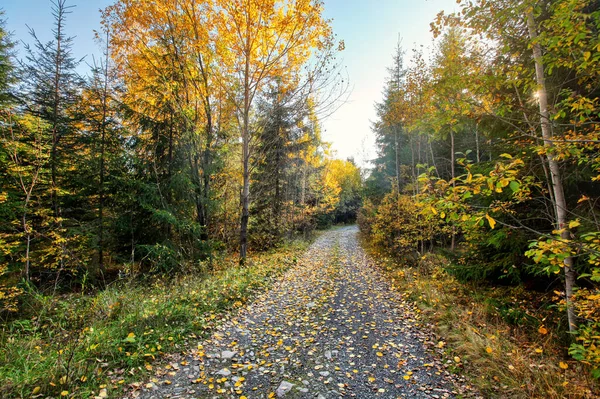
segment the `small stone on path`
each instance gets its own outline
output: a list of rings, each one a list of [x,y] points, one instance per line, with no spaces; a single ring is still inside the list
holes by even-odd
[[[237,353],[238,352],[230,351],[223,351],[221,354],[221,358],[227,360],[229,360],[233,358]]]
[[[295,385],[287,381],[282,381],[276,391],[277,397],[281,398],[282,397],[290,391],[294,386]]]

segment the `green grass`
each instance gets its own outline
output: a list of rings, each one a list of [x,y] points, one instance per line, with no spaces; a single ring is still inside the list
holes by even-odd
[[[46,296],[33,292],[26,294],[25,311],[30,317],[3,324],[0,333],[0,398],[27,398],[37,395],[44,397],[90,397],[98,394],[101,387],[107,389],[110,396],[114,396],[129,383],[142,380],[150,364],[164,354],[183,350],[189,341],[206,335],[228,312],[240,307],[295,263],[307,246],[306,242],[297,242],[277,250],[251,257],[246,267],[240,267],[233,258],[220,261],[214,273],[161,278],[149,283],[131,282],[115,284],[92,296],[72,294],[59,297]]]

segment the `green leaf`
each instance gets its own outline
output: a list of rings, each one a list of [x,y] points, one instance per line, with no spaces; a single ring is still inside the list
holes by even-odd
[[[520,188],[520,186],[519,182],[512,180],[509,185],[510,188],[513,192],[514,193],[518,192]]]

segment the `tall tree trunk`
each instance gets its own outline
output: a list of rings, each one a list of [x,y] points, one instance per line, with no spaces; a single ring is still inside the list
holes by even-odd
[[[475,132],[476,150],[476,162],[479,163],[480,163],[480,143],[479,136],[478,123],[476,123],[475,128]]]
[[[456,186],[455,177],[455,134],[453,130],[451,130],[450,135],[451,142],[451,146],[450,151],[451,149],[450,159],[452,186],[454,187]]]
[[[283,140],[281,138],[282,134],[281,131],[278,137],[279,142],[278,147],[276,150],[275,171],[275,180],[274,184],[275,194],[273,206],[274,223],[277,230],[277,236],[279,239],[282,233],[281,229],[282,223],[282,215],[281,206],[282,202],[281,185],[281,172],[282,166],[281,164]]]
[[[396,182],[398,193],[400,193],[401,184],[400,179],[400,174],[399,153],[398,132],[397,126],[394,127],[395,150],[395,166],[396,178]]]
[[[554,196],[554,205],[556,209],[556,229],[562,230],[561,238],[565,240],[570,240],[570,232],[568,228],[567,205],[561,177],[560,167],[552,152],[553,145],[551,128],[544,68],[542,57],[542,50],[537,39],[537,30],[535,20],[531,10],[527,15],[527,22],[529,33],[533,48],[533,56],[535,65],[536,79],[538,86],[538,96],[540,115],[540,122],[544,146],[548,148],[547,155],[548,163]],[[572,257],[567,257],[564,261],[565,287],[567,308],[567,315],[570,333],[576,331],[576,318],[572,301],[573,289],[575,285],[576,278],[576,274],[574,270],[574,261]]]
[[[450,133],[451,143],[451,170],[452,186],[456,188],[455,173],[455,134],[453,129]],[[452,227],[451,246],[451,250],[454,251],[456,246],[456,227],[454,224]]]
[[[203,153],[203,185],[201,202],[202,200],[202,218],[199,222],[202,229],[200,238],[204,241],[208,241],[209,237],[208,227],[209,229],[209,218],[208,207],[210,199],[210,177],[212,162],[212,153],[211,149],[212,145],[213,131],[212,110],[210,104],[210,100],[207,95],[206,102],[206,114],[207,118],[205,146]]]
[[[249,148],[249,143],[250,139],[249,134],[250,93],[250,49],[250,36],[247,32],[246,37],[246,54],[244,76],[244,103],[243,114],[242,137],[242,155],[243,179],[242,196],[241,200],[242,204],[242,210],[240,228],[240,264],[244,264],[247,256],[247,233],[249,217],[250,189]]]
[[[412,139],[408,139],[410,140],[411,158],[411,171],[413,187],[413,194],[416,195],[415,189],[416,185],[415,163],[415,155],[414,142]]]
[[[109,78],[108,74],[109,52],[109,32],[107,29],[106,48],[106,53],[104,69],[104,81],[102,97],[102,108],[100,161],[99,186],[99,207],[98,211],[99,225],[98,258],[99,268],[103,278],[106,270],[104,262],[104,212],[105,193],[104,189],[105,179],[105,157],[106,135],[106,129],[108,105],[108,92]]]
[[[57,160],[58,154],[59,130],[58,116],[60,103],[60,64],[62,56],[61,51],[61,40],[62,20],[59,13],[59,18],[57,21],[57,36],[55,64],[55,69],[53,79],[53,92],[52,119],[52,142],[50,158],[51,170],[51,196],[52,208],[54,213],[54,217],[58,218],[59,214],[58,205],[57,174]]]
[[[249,156],[249,144],[247,138],[247,132],[243,139],[243,176],[242,199],[242,209],[240,235],[240,263],[244,265],[247,255],[247,230],[249,218],[250,186]],[[246,126],[244,129],[247,129],[246,120],[243,124]],[[249,117],[245,116],[245,120]]]
[[[300,204],[303,205],[305,204],[306,186],[306,181],[307,167],[306,162],[303,161],[302,168],[302,174],[301,191]]]
[[[62,36],[64,9],[64,3],[59,0],[56,4],[57,8],[56,21],[56,52],[54,62],[53,91],[52,120],[52,142],[50,158],[51,168],[51,207],[52,205],[55,227],[62,233],[62,222],[60,219],[61,214],[58,191],[58,173],[57,169],[58,159],[58,148],[61,132],[59,131],[60,127],[59,118],[59,110],[61,106],[60,95],[60,89],[61,65],[63,61]],[[65,264],[65,256],[66,250],[65,243],[61,242],[60,260],[59,261],[60,266],[56,277],[54,290],[56,290],[61,272],[64,268]]]
[[[421,142],[422,137],[418,135],[417,140],[417,158],[416,173],[415,180],[416,190],[416,194],[418,195],[420,191],[419,186],[419,182],[418,178],[419,174],[419,165],[420,165],[422,161],[421,156],[422,155]]]

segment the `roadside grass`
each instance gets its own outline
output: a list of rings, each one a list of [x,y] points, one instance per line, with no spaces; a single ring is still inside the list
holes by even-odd
[[[152,369],[152,362],[165,354],[184,350],[188,341],[205,336],[227,312],[240,307],[293,265],[308,246],[308,242],[298,241],[275,250],[250,257],[246,266],[241,267],[233,257],[220,260],[211,273],[201,272],[172,277],[164,276],[151,282],[121,281],[93,295],[71,294],[58,297],[46,296],[31,290],[26,297],[26,312],[30,317],[3,323],[0,332],[0,398],[50,397],[55,398],[85,398],[103,395],[116,396],[129,384],[143,379]]]
[[[449,369],[467,376],[469,383],[473,385],[487,398],[545,398],[552,399],[600,397],[600,387],[583,364],[570,358],[566,351],[568,339],[560,325],[558,311],[550,306],[551,298],[534,298],[534,294],[521,289],[508,287],[497,288],[462,283],[444,271],[448,261],[440,255],[427,254],[413,267],[400,266],[395,260],[379,256],[367,244],[365,246],[392,280],[394,287],[416,304],[426,323],[433,326],[441,347],[447,359],[452,362]]]

